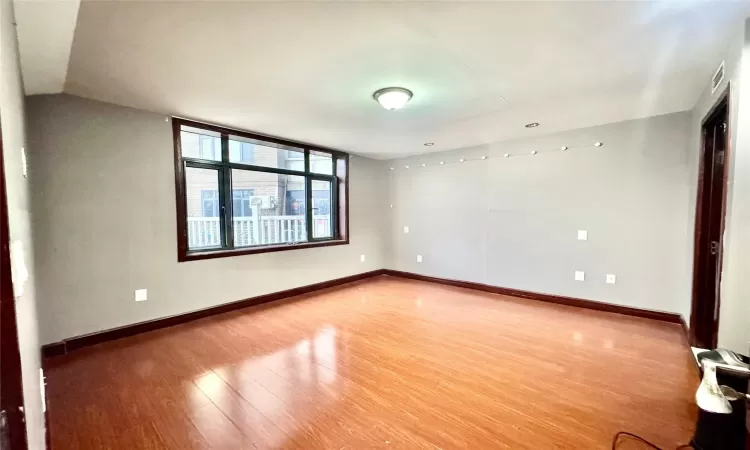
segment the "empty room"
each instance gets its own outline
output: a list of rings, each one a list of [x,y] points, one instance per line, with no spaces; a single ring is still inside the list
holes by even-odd
[[[750,2],[701,0],[552,2],[428,1],[0,0],[0,450],[135,449],[647,449],[750,450],[750,364]]]

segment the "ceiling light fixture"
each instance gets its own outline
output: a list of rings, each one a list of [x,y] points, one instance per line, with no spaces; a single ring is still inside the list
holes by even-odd
[[[424,146],[428,146],[429,147],[434,145],[434,143],[432,142],[431,142],[424,143]]]
[[[381,104],[385,108],[389,110],[396,110],[402,108],[412,97],[412,92],[408,89],[397,87],[387,87],[374,92],[373,98]]]
[[[482,156],[481,158],[482,160],[486,160],[487,158],[487,156]]]
[[[596,142],[594,145],[594,146],[599,147],[600,147],[604,144],[601,142]]]
[[[462,163],[466,160],[462,158],[462,159],[459,160],[460,163]]]
[[[444,165],[446,163],[444,161],[440,161],[440,165]]]
[[[511,155],[509,153],[505,153],[504,156],[506,158],[507,158]]]
[[[526,128],[535,128],[539,126],[539,123],[534,122],[525,125]]]
[[[409,166],[407,165],[406,164],[405,169],[409,169]]]
[[[536,150],[532,150],[531,153],[532,155],[536,155],[537,153],[537,151]]]
[[[422,167],[426,167],[426,164],[424,163],[423,162]]]
[[[561,149],[562,151],[566,151],[568,148],[567,146],[562,146]]]

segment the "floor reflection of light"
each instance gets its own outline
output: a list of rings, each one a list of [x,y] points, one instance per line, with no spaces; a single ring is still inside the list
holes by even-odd
[[[577,344],[579,344],[583,342],[583,334],[579,332],[574,332],[573,335],[573,342]]]
[[[304,340],[298,342],[295,347],[297,353],[305,355],[309,355],[310,351],[310,343],[309,339],[302,339]]]
[[[336,328],[329,326],[321,330],[316,336],[314,340],[314,355],[318,368],[318,380],[326,384],[330,384],[336,381],[336,375],[337,367],[336,362],[337,358],[336,337]]]
[[[338,379],[337,368],[337,339],[340,333],[332,326],[328,325],[318,330],[314,337],[301,339],[297,342],[264,355],[258,355],[221,370],[221,376],[238,376],[233,381],[240,396],[251,404],[270,420],[288,420],[293,417],[297,424],[308,427],[315,422],[318,415],[325,412],[333,402],[340,400],[339,386],[333,386]],[[222,379],[211,370],[195,381],[202,390],[221,389]],[[245,373],[251,379],[243,379],[241,375],[231,373],[232,368]],[[282,448],[286,443],[282,439],[270,446],[274,448]],[[267,389],[268,393],[257,389]],[[215,393],[221,395],[222,390]],[[268,438],[274,440],[276,436]]]
[[[215,373],[210,370],[207,374],[195,380],[195,384],[209,397],[216,396],[224,396],[226,393],[226,386],[223,380]]]

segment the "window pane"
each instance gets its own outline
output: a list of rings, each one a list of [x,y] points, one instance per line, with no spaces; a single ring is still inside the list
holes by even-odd
[[[230,162],[243,164],[250,164],[264,167],[281,168],[292,170],[304,171],[304,151],[298,148],[288,147],[258,140],[250,139],[238,136],[229,135],[229,152]]]
[[[312,151],[310,153],[310,171],[313,173],[332,175],[333,173],[333,160],[330,154]]]
[[[331,192],[331,183],[327,181],[312,180],[313,224],[313,238],[328,238],[332,237],[332,222],[331,209],[332,205]]]
[[[281,244],[307,241],[305,206],[305,178],[301,176],[294,176],[246,170],[232,169],[232,188],[233,208],[232,215],[235,247]]]
[[[181,126],[181,146],[182,156],[187,157],[204,159],[216,161],[221,161],[222,155],[220,134],[206,130],[197,129],[192,127]]]
[[[219,179],[218,170],[187,167],[185,172],[186,186],[188,241],[189,250],[217,247],[222,246],[220,218]]]

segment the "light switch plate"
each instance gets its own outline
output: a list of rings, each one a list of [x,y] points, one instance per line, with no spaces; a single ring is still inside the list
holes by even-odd
[[[616,282],[616,275],[614,274],[607,274],[606,277],[606,283],[611,284],[615,284]]]
[[[39,371],[40,394],[41,398],[42,408],[42,413],[46,412],[46,401],[45,386],[46,386],[44,374],[42,368],[40,368]]]
[[[420,263],[424,260],[423,259],[422,255],[417,255],[417,262]]]
[[[408,226],[404,226],[403,229],[405,234],[408,234],[409,232],[409,228]]]
[[[365,262],[365,255],[361,255],[360,260],[362,261],[360,262]]]
[[[136,290],[135,291],[135,300],[136,302],[145,301],[147,300],[147,289],[138,289]]]
[[[22,172],[23,178],[27,178],[28,170],[27,155],[24,147],[21,147],[22,170]]]
[[[577,233],[577,239],[580,240],[586,241],[587,239],[587,230],[578,230]]]
[[[578,281],[584,281],[585,279],[585,273],[582,271],[575,271],[575,280]]]

